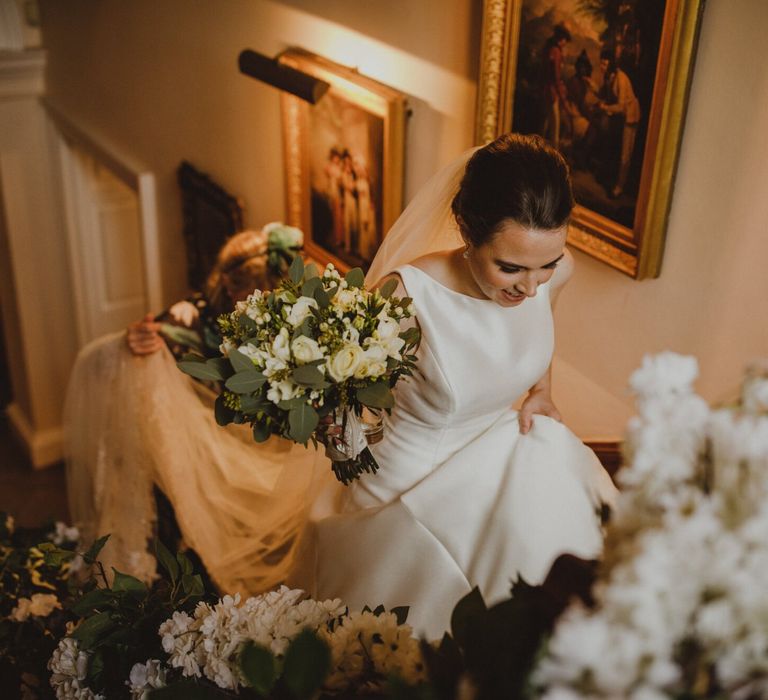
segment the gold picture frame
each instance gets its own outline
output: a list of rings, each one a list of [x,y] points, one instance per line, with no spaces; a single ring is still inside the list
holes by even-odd
[[[308,257],[322,265],[330,262],[343,271],[359,266],[366,270],[384,236],[401,212],[403,200],[403,181],[406,97],[403,93],[362,75],[355,70],[300,49],[289,49],[280,56],[279,61],[331,84],[328,91],[314,106],[285,92],[281,95],[287,219],[288,223],[301,228],[305,235],[305,250]]]
[[[632,28],[637,13],[655,4],[628,0],[622,3],[604,0],[484,0],[482,47],[475,138],[480,145],[510,130],[541,133],[563,150],[571,166],[577,203],[567,237],[571,245],[636,279],[660,276],[665,237],[704,0],[656,0],[657,26],[647,20]],[[638,119],[616,111],[629,100],[610,101],[611,87],[622,81],[632,87],[631,68],[625,73],[620,63],[636,68],[637,82],[646,89],[637,91]],[[589,84],[594,66],[599,65],[604,81],[591,107],[580,108],[579,81]],[[568,11],[588,13],[595,25],[589,30],[589,16],[569,25]],[[569,56],[566,47],[572,42],[583,51],[574,62],[574,49]],[[616,10],[608,21],[598,15],[607,8]],[[574,99],[565,79],[576,80]],[[545,30],[550,36],[542,42]]]

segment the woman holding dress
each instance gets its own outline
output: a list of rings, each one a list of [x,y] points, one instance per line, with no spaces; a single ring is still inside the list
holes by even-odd
[[[571,274],[574,262],[564,246],[573,201],[567,165],[561,155],[538,137],[506,135],[448,167],[427,185],[388,235],[368,277],[398,276],[401,295],[413,297],[422,334],[418,376],[395,387],[396,406],[385,421],[384,439],[370,448],[381,469],[376,475],[366,475],[343,493],[334,510],[316,513],[304,536],[302,564],[296,578],[320,598],[340,597],[354,610],[366,605],[410,606],[409,623],[428,638],[438,638],[448,627],[453,606],[476,585],[490,604],[508,596],[512,582],[520,576],[533,585],[542,581],[555,558],[565,551],[590,559],[600,553],[602,542],[599,515],[603,504],[611,502],[616,490],[594,454],[564,426],[550,396],[550,365],[553,348],[552,304]],[[525,394],[518,412],[510,406]]]

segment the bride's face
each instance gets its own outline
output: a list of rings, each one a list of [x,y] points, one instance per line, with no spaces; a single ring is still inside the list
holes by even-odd
[[[490,241],[480,246],[470,245],[466,259],[470,273],[480,291],[488,298],[505,307],[517,306],[527,298],[535,296],[538,286],[551,278],[559,261],[563,256],[567,233],[567,226],[553,230],[542,230],[525,228],[514,220],[507,220],[502,224],[497,233]]]

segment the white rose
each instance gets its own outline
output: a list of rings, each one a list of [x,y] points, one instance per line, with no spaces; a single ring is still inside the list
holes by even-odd
[[[289,400],[300,394],[302,388],[287,379],[278,382],[270,383],[270,389],[268,390],[267,397],[273,403],[278,404],[280,401]]]
[[[340,349],[328,362],[328,372],[335,381],[340,382],[354,375],[363,357],[363,350],[359,345],[353,344],[347,344]]]
[[[29,613],[34,616],[43,617],[47,617],[55,608],[61,608],[61,606],[56,595],[50,594],[41,594],[37,593],[32,595],[31,602],[29,609]]]
[[[375,336],[384,341],[395,338],[399,335],[400,329],[399,323],[394,319],[387,317],[380,319],[375,332]]]
[[[273,341],[272,346],[272,354],[278,359],[287,362],[290,360],[290,347],[289,334],[287,328],[281,328],[280,331]]]
[[[305,364],[314,360],[322,359],[323,354],[319,347],[318,343],[314,339],[304,336],[299,336],[292,342],[291,347],[295,359],[298,364]]]
[[[301,296],[292,307],[290,312],[286,320],[291,326],[295,327],[301,324],[311,313],[310,308],[318,308],[316,300],[310,297]]]
[[[384,348],[378,344],[370,344],[363,354],[363,357],[355,373],[356,378],[374,377],[378,377],[386,373],[387,369],[387,354]]]
[[[187,300],[178,302],[170,307],[169,314],[173,320],[187,327],[191,327],[199,317],[199,312],[196,306]]]

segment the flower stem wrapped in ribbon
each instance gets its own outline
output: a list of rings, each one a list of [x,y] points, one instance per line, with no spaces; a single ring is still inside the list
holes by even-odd
[[[399,379],[413,375],[420,334],[417,327],[401,328],[401,323],[414,315],[412,299],[392,297],[397,284],[392,279],[376,290],[365,289],[363,271],[356,267],[343,277],[330,263],[321,275],[314,264],[305,265],[297,256],[279,287],[269,292],[255,291],[232,312],[219,318],[222,335],[221,356],[207,360],[196,356],[186,356],[177,366],[192,377],[223,382],[223,388],[214,406],[217,423],[251,423],[254,439],[260,443],[275,434],[305,445],[310,441],[325,444],[337,478],[346,485],[364,472],[375,472],[378,467],[368,447],[368,426],[362,418],[365,408],[379,419],[395,405],[392,390]]]

